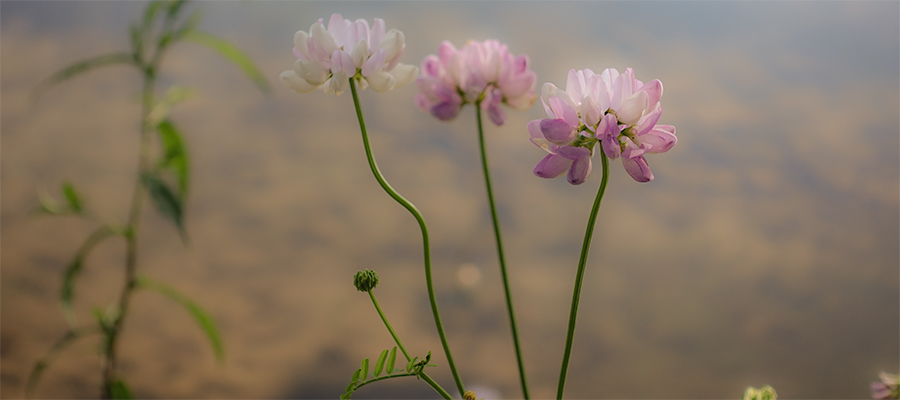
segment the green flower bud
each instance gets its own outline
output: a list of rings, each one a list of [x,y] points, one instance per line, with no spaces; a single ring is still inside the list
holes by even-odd
[[[477,397],[476,393],[470,390],[469,390],[465,392],[463,397],[464,399],[465,400],[475,400],[478,398]]]
[[[378,277],[376,273],[372,270],[358,271],[354,277],[354,285],[358,291],[367,292],[373,289],[377,286],[378,282]]]

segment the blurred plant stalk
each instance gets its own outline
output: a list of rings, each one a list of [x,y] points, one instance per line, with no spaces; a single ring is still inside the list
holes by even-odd
[[[145,8],[142,20],[130,28],[131,51],[106,54],[75,63],[50,76],[35,89],[35,98],[52,86],[98,67],[121,64],[136,67],[142,78],[140,135],[137,172],[127,222],[123,225],[104,223],[85,211],[83,201],[73,185],[66,183],[61,187],[66,204],[59,204],[47,195],[41,197],[40,212],[58,215],[76,215],[98,222],[101,226],[85,241],[64,273],[60,300],[70,329],[33,368],[26,387],[26,396],[31,397],[43,372],[58,353],[79,338],[97,333],[102,335],[103,378],[101,398],[132,398],[131,391],[117,371],[119,340],[135,289],[141,288],[157,292],[182,305],[193,317],[209,341],[219,362],[224,361],[224,350],[216,324],[206,311],[189,298],[172,287],[139,275],[137,271],[138,242],[144,202],[148,195],[159,211],[175,225],[183,242],[189,243],[184,223],[184,208],[189,186],[189,157],[181,132],[169,118],[169,111],[176,104],[191,96],[189,89],[171,86],[164,97],[156,97],[156,80],[164,55],[173,43],[188,40],[209,47],[240,67],[263,92],[269,92],[268,82],[245,54],[224,40],[196,29],[200,19],[197,11],[182,19],[185,1],[151,1]],[[121,236],[125,241],[126,248],[124,281],[117,302],[103,310],[94,308],[98,329],[79,327],[72,309],[75,293],[75,282],[82,269],[86,256],[98,243],[110,236]]]

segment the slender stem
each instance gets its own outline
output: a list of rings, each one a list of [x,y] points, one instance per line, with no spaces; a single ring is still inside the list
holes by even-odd
[[[506,266],[500,227],[493,194],[483,130],[481,107],[480,102],[475,104],[478,133],[482,163],[488,199],[490,207],[502,280],[512,336],[518,367],[521,386],[523,393],[524,399],[529,399],[529,394],[524,364],[519,339],[512,298]]]
[[[412,359],[390,324],[387,318],[380,307],[373,293],[370,289],[368,293],[380,317],[393,338],[395,342],[400,349],[407,361]],[[423,379],[436,391],[446,399],[451,400],[452,396],[428,375],[423,371],[419,376]],[[393,371],[388,371],[389,373]]]
[[[369,294],[374,306],[376,309],[383,322],[393,338],[395,342],[400,349],[407,361],[411,359],[409,354],[405,347],[402,343],[390,324],[388,320],[380,307],[375,297],[373,292],[369,289],[368,294]]]
[[[117,360],[117,345],[120,332],[129,308],[129,300],[136,283],[137,245],[139,228],[146,189],[141,178],[144,173],[150,170],[151,166],[150,155],[151,135],[152,129],[149,125],[148,119],[154,100],[153,87],[154,89],[155,80],[152,69],[145,70],[142,97],[141,133],[137,177],[133,193],[128,223],[126,230],[126,257],[125,282],[118,303],[118,313],[108,334],[105,347],[104,378],[104,385],[102,389],[102,398],[112,398],[111,385],[114,380]]]
[[[403,197],[392,188],[385,179],[378,168],[372,153],[354,79],[351,77],[349,82],[366,152],[367,159],[371,169],[377,181],[388,194],[410,212],[418,222],[422,233],[424,253],[424,264],[428,294],[438,333],[452,374],[460,394],[462,396],[465,390],[457,370],[445,335],[434,292],[432,279],[430,253],[430,246],[428,238],[427,226],[421,214],[414,205]]]
[[[557,393],[557,398],[562,400],[573,340],[577,314],[587,258],[591,243],[591,239],[598,211],[608,182],[609,170],[607,157],[601,149],[602,178],[598,192],[591,211],[586,230],[577,271],[568,326],[568,330],[565,349],[560,374]]]

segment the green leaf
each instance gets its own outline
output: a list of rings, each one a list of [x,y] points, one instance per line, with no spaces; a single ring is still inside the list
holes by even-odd
[[[395,345],[391,350],[389,355],[387,361],[385,368],[386,370],[386,374],[389,375],[393,373],[394,371],[394,366],[396,358],[396,352],[397,348]]]
[[[361,365],[361,370],[360,379],[364,381],[368,379],[369,365],[369,359],[367,358],[362,360]]]
[[[65,182],[62,186],[62,191],[66,199],[71,210],[75,212],[80,214],[82,211],[82,202],[79,196],[73,186],[69,182]]]
[[[74,315],[71,311],[74,294],[75,280],[80,274],[83,268],[84,260],[91,250],[104,239],[116,233],[111,228],[104,226],[94,231],[86,240],[79,249],[75,256],[64,271],[62,285],[60,291],[60,299],[65,313],[70,324],[74,324]]]
[[[384,367],[384,364],[386,360],[386,358],[388,354],[388,350],[383,350],[377,360],[373,371],[373,375],[374,377],[378,377],[381,373]]]
[[[128,387],[122,379],[116,379],[109,383],[109,392],[112,399],[133,399],[132,393]]]
[[[189,179],[189,160],[181,133],[169,120],[163,120],[157,127],[157,129],[164,152],[162,158],[159,162],[160,167],[168,169],[175,175],[179,188],[179,200],[183,203],[187,195]]]
[[[224,361],[224,349],[218,328],[214,320],[205,310],[192,300],[174,288],[160,282],[154,281],[144,277],[137,278],[137,287],[155,291],[168,297],[181,305],[189,312],[208,339],[219,362]]]
[[[175,195],[165,182],[159,179],[158,175],[151,173],[145,173],[142,178],[149,191],[151,197],[159,211],[174,222],[180,233],[183,241],[187,240],[185,228],[183,222],[183,208],[181,198]]]
[[[271,90],[268,82],[264,76],[246,54],[230,43],[225,40],[210,34],[196,30],[189,30],[184,33],[184,39],[194,42],[207,47],[217,52],[240,68],[256,85],[262,92],[267,93]]]
[[[413,366],[415,365],[416,361],[418,358],[418,356],[414,356],[408,363],[406,367],[406,371],[409,373],[413,372],[412,371]]]
[[[353,385],[358,382],[359,382],[360,378],[361,369],[357,369],[354,373],[351,380],[351,385]]]
[[[80,74],[102,66],[121,64],[128,64],[137,65],[133,54],[121,52],[103,55],[95,57],[75,63],[55,73],[40,83],[34,90],[32,94],[33,98],[38,98],[48,89],[54,85],[69,79]]]
[[[26,398],[32,398],[35,389],[44,371],[62,350],[66,348],[76,340],[90,333],[96,333],[96,331],[74,330],[69,330],[63,337],[56,341],[44,356],[36,362],[30,373],[26,384],[25,395]]]

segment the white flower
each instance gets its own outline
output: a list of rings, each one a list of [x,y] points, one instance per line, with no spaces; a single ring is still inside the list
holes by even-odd
[[[320,88],[327,94],[340,94],[346,90],[350,78],[358,78],[361,89],[369,87],[380,93],[412,83],[419,74],[416,66],[398,63],[405,47],[405,38],[402,32],[395,29],[385,32],[384,20],[376,18],[371,27],[365,19],[351,21],[336,13],[331,16],[326,29],[321,18],[309,28],[309,33],[300,30],[294,34],[294,53],[296,60],[292,69],[282,72],[280,76],[282,83],[287,87],[302,93],[308,93]]]

